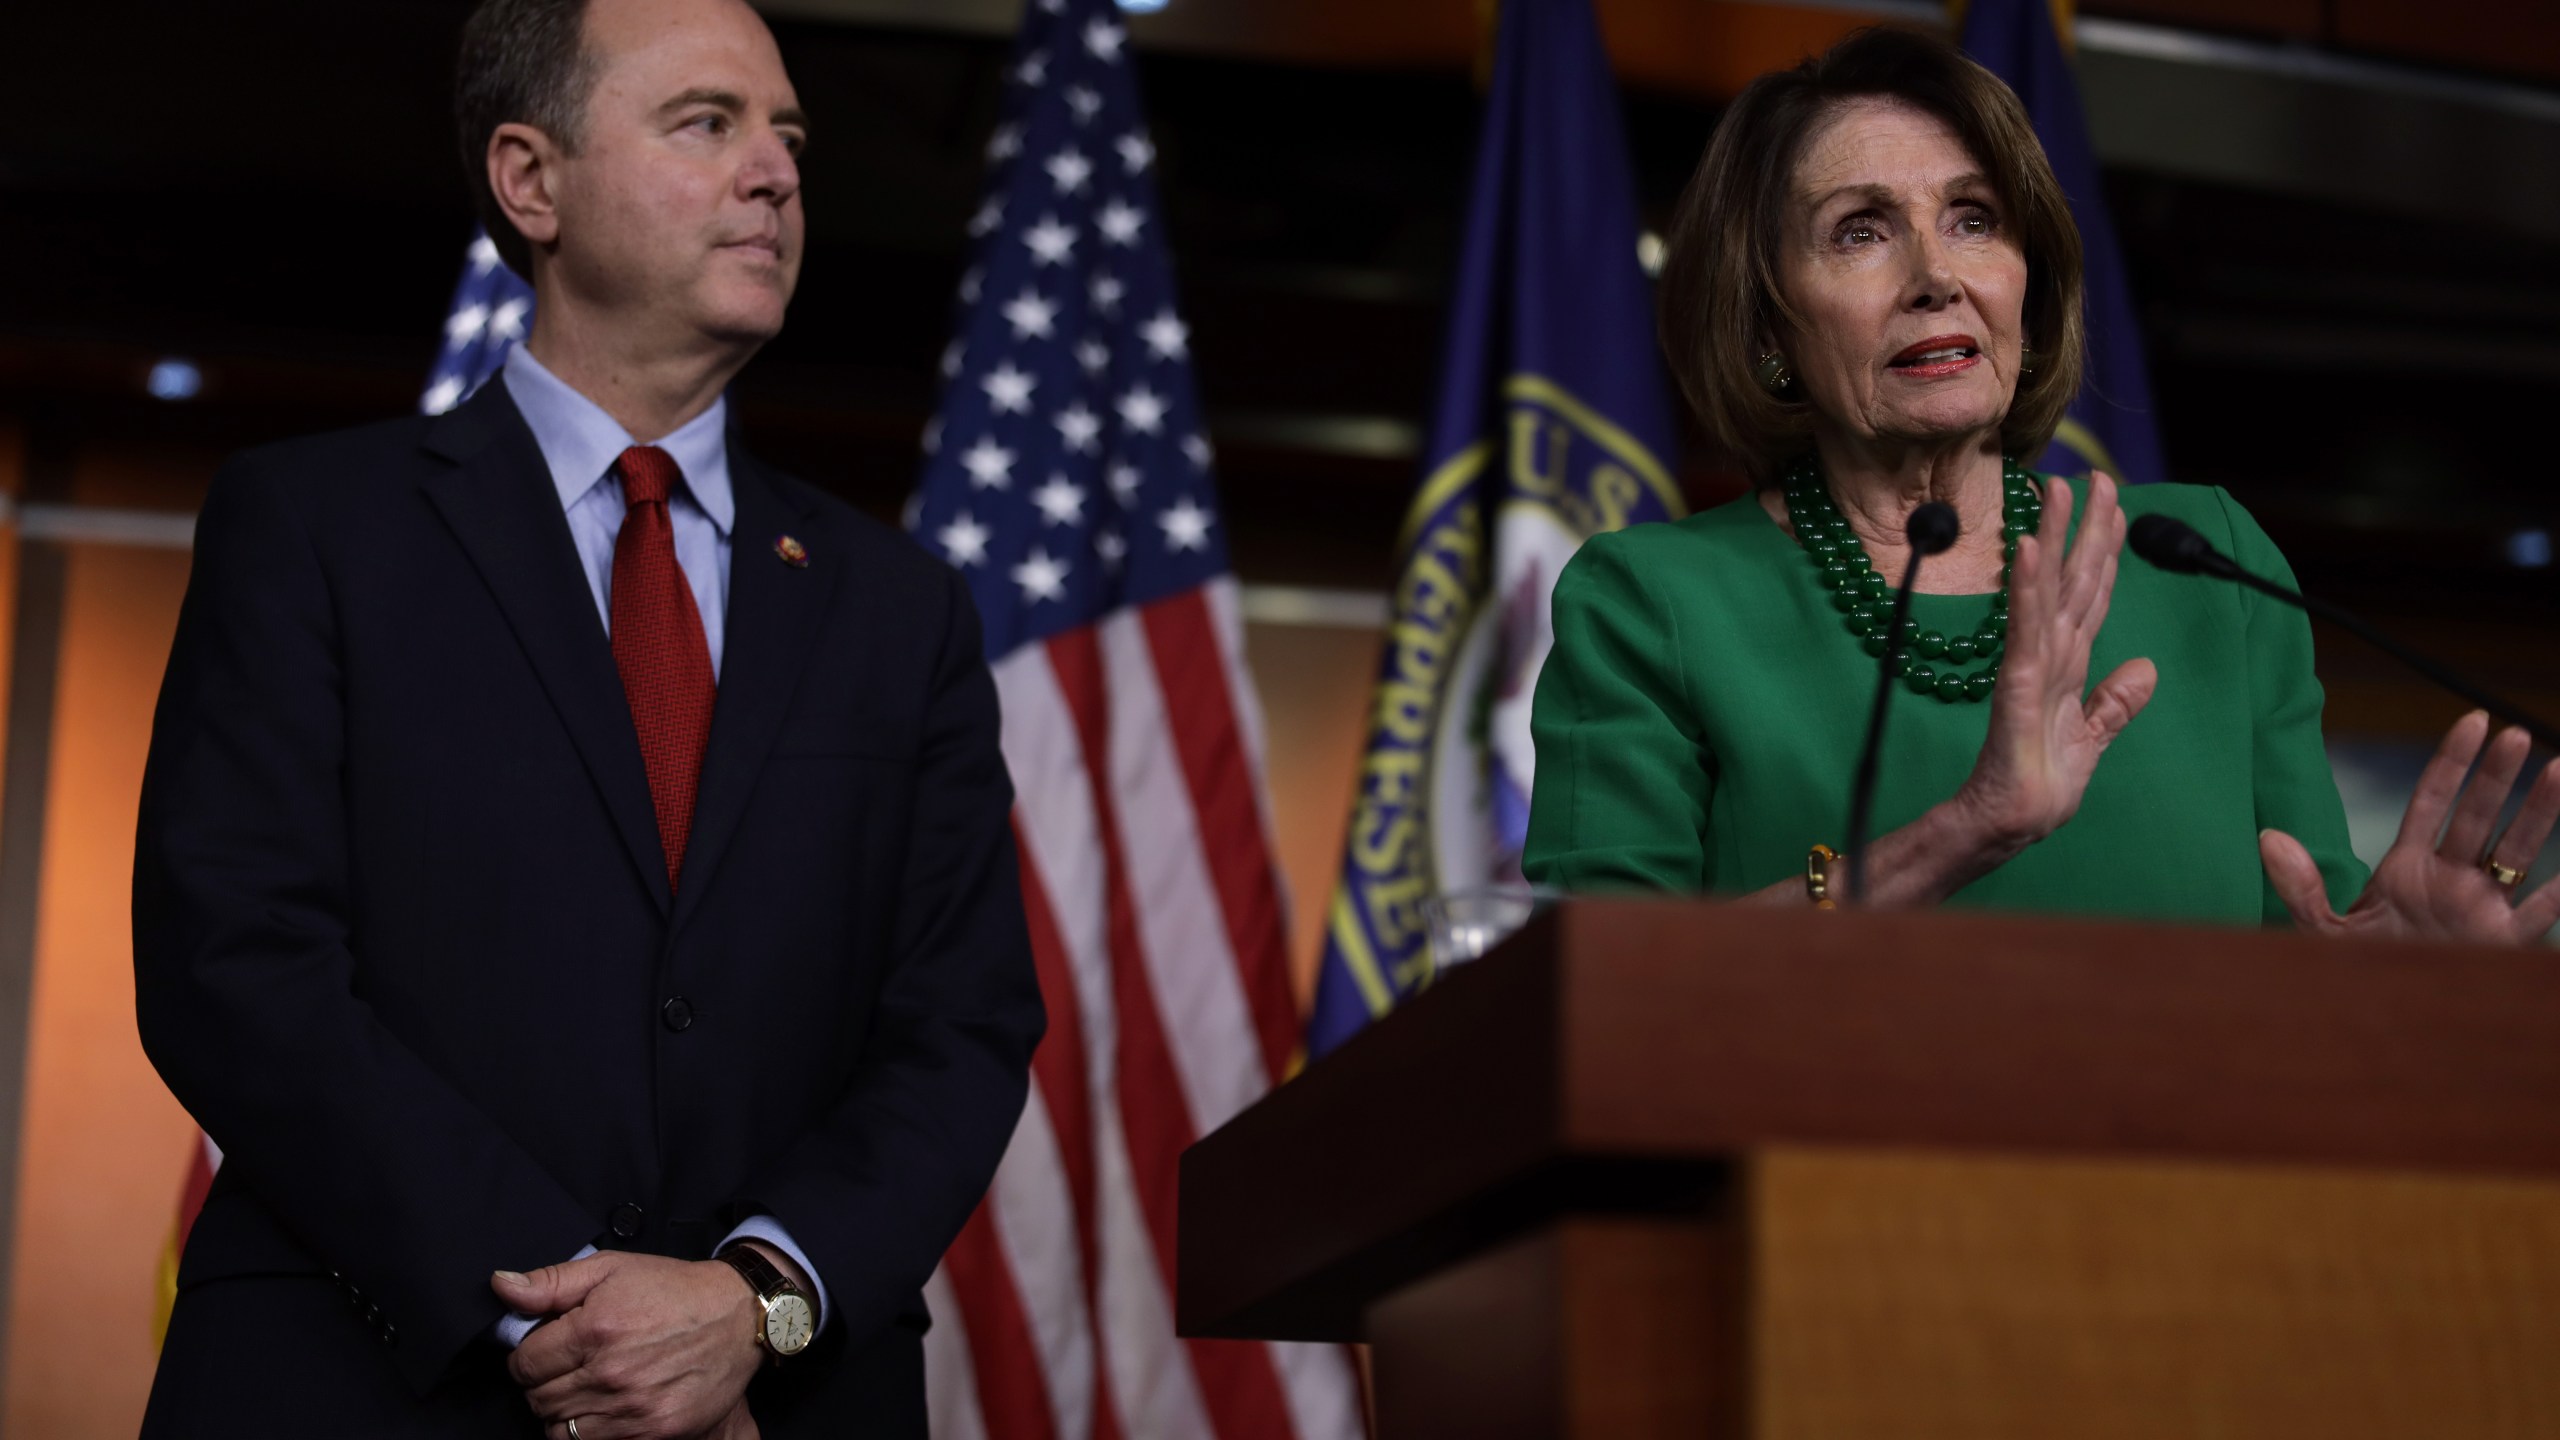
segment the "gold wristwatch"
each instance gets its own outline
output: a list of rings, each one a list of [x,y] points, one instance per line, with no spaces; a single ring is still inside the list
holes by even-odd
[[[756,1339],[776,1364],[805,1350],[815,1334],[816,1318],[812,1302],[793,1282],[751,1245],[739,1243],[722,1250],[717,1257],[737,1270],[755,1292],[761,1311]]]

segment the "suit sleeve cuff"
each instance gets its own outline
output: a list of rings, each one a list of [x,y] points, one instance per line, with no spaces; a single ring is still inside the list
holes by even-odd
[[[809,1279],[816,1293],[812,1297],[818,1312],[816,1331],[822,1333],[831,1315],[824,1279],[783,1225],[771,1215],[757,1215],[749,1217],[734,1228],[715,1248],[715,1254],[742,1240],[756,1240],[772,1246],[787,1255]]]
[[[497,1319],[492,1328],[492,1335],[502,1346],[510,1351],[520,1346],[524,1339],[548,1317],[530,1315],[519,1312],[510,1312]],[[582,1247],[570,1260],[582,1260],[598,1253],[597,1248],[591,1244]]]

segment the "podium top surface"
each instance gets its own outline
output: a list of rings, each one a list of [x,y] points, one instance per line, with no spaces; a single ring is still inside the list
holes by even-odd
[[[1807,1145],[2560,1176],[2560,955],[1947,911],[1874,914],[1633,899],[1569,901],[1481,961],[1460,969],[1197,1144],[1183,1159],[1177,1316],[1184,1333],[1350,1338],[1359,1304],[1426,1264],[1576,1204],[1645,1205],[1703,1184],[1752,1149]]]

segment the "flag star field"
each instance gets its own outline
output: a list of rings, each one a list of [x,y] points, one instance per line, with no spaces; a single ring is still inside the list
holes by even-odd
[[[988,144],[991,186],[971,225],[974,251],[961,295],[960,339],[945,356],[946,385],[911,530],[969,578],[985,623],[990,658],[1129,605],[1140,605],[1200,585],[1227,569],[1198,404],[1187,365],[1189,332],[1176,311],[1153,181],[1155,150],[1138,113],[1123,29],[1113,17],[1100,16],[1057,30],[1013,67],[1006,117]]]

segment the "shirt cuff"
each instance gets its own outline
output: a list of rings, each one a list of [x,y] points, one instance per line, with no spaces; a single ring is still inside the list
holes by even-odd
[[[816,1293],[812,1297],[818,1312],[814,1334],[822,1332],[831,1314],[823,1278],[782,1224],[771,1215],[756,1215],[748,1218],[734,1228],[715,1248],[715,1254],[742,1240],[756,1240],[770,1245],[786,1254],[809,1279]]]
[[[519,1312],[509,1312],[495,1321],[491,1333],[500,1344],[510,1350],[519,1347],[526,1337],[548,1317],[530,1315]],[[572,1262],[590,1257],[598,1253],[597,1248],[589,1243],[570,1258]]]

